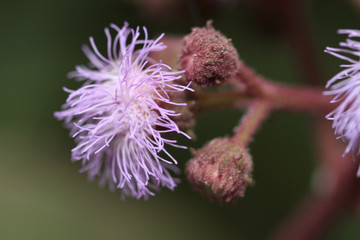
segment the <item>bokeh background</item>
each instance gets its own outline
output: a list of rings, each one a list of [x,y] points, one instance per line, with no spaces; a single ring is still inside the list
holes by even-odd
[[[86,174],[78,174],[79,164],[70,162],[70,150],[74,145],[61,123],[54,119],[53,112],[59,110],[66,97],[61,87],[77,88],[79,84],[67,78],[67,73],[73,70],[76,64],[83,64],[87,61],[80,48],[92,34],[100,47],[105,45],[104,27],[112,22],[121,25],[127,20],[131,26],[145,25],[153,38],[161,33],[183,35],[190,32],[191,27],[203,25],[208,18],[213,18],[215,27],[231,38],[242,59],[261,74],[277,81],[300,86],[302,76],[292,51],[273,22],[277,14],[269,9],[257,9],[255,0],[241,1],[179,1],[66,0],[58,1],[34,0],[0,0],[0,7],[0,162],[0,240],[37,239],[85,239],[89,240],[136,239],[250,239],[264,239],[271,234],[296,206],[310,189],[315,160],[310,117],[292,113],[277,113],[270,117],[256,135],[250,147],[255,163],[254,177],[257,185],[248,189],[245,197],[233,206],[220,206],[207,200],[192,190],[184,175],[180,175],[182,182],[175,191],[163,190],[148,201],[129,199],[121,201],[119,192],[112,193],[106,188],[100,189],[95,182],[88,182]],[[327,0],[305,1],[304,11],[316,54],[327,78],[338,72],[339,61],[322,53],[325,46],[335,46],[345,37],[335,34],[338,28],[359,28],[360,10],[353,1]],[[214,137],[229,135],[241,116],[242,111],[224,110],[200,115],[195,130],[198,137],[194,142],[180,141],[192,147],[198,148]],[[360,239],[359,214],[343,214],[322,239]],[[189,152],[173,150],[182,170],[190,156]]]

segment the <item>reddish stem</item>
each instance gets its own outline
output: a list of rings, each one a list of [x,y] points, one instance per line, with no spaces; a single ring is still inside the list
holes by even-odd
[[[199,113],[205,112],[209,110],[214,110],[228,108],[232,109],[233,108],[245,108],[249,106],[253,99],[246,96],[241,92],[237,91],[221,92],[206,92],[196,91],[190,98],[196,101],[196,112]]]
[[[326,196],[317,195],[315,194],[305,199],[301,205],[297,208],[292,217],[292,218],[287,221],[271,239],[278,240],[305,240],[318,239],[344,210],[352,206],[356,198],[357,194],[358,179],[356,179],[356,166],[350,159],[341,159],[344,163],[341,169],[339,169],[336,186],[330,194]],[[323,182],[324,185],[328,183]]]
[[[261,124],[266,118],[268,115],[270,111],[270,104],[264,101],[255,101],[249,106],[248,110],[246,114],[242,119],[239,125],[235,130],[235,134],[232,139],[234,141],[239,145],[246,147]]]
[[[316,126],[315,130],[318,137],[317,141],[319,149],[325,151],[319,151],[320,156],[320,170],[322,174],[318,177],[313,194],[307,197],[295,211],[290,219],[283,224],[275,235],[270,239],[277,240],[285,240],[289,239],[296,240],[305,240],[318,239],[332,225],[339,215],[352,206],[358,195],[358,185],[359,181],[356,177],[357,164],[348,156],[344,159],[341,156],[344,149],[340,142],[334,138],[330,125],[325,119],[316,120]]]
[[[322,113],[326,113],[334,109],[334,104],[330,104],[331,97],[323,95],[323,89],[310,88],[290,87],[274,83],[268,82],[264,82],[262,85],[262,91],[261,98],[268,100],[272,104],[274,109],[282,109],[294,111],[298,111]]]
[[[330,104],[331,97],[323,95],[323,89],[293,87],[285,86],[271,82],[258,75],[251,69],[242,63],[235,78],[238,80],[238,84],[246,86],[246,90],[239,90],[231,92],[209,93],[196,93],[195,97],[202,112],[211,109],[230,107],[246,106],[252,100],[259,100],[268,102],[275,110],[284,110],[324,113],[331,111],[335,107],[334,104]]]

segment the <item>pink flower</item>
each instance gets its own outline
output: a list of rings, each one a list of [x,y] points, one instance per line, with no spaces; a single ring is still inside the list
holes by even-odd
[[[347,143],[347,146],[344,155],[350,152],[356,155],[360,155],[360,60],[360,42],[352,39],[360,37],[360,30],[339,30],[338,34],[346,34],[350,37],[346,41],[340,43],[341,48],[326,48],[325,52],[326,52],[348,62],[349,63],[341,65],[344,69],[329,80],[326,86],[329,90],[324,93],[327,95],[335,95],[332,102],[340,102],[337,108],[326,116],[326,118],[333,121],[333,127],[337,136]],[[360,167],[357,174],[360,178]]]
[[[157,63],[148,57],[149,52],[163,50],[166,46],[159,42],[163,35],[155,40],[148,39],[146,27],[142,28],[145,36],[143,40],[139,39],[140,34],[138,26],[135,30],[129,28],[126,22],[122,29],[111,23],[111,29],[116,31],[116,35],[112,38],[109,28],[104,28],[107,39],[107,47],[106,56],[102,55],[98,50],[91,36],[90,41],[92,50],[86,45],[83,49],[90,62],[88,66],[77,66],[75,72],[70,73],[70,77],[74,77],[79,80],[84,80],[83,86],[77,90],[71,90],[65,89],[69,96],[61,111],[55,113],[56,118],[64,121],[77,145],[72,151],[72,159],[76,161],[81,160],[83,165],[81,172],[88,172],[90,180],[98,177],[101,186],[108,182],[110,189],[122,189],[123,196],[130,196],[138,198],[145,197],[153,194],[152,190],[158,190],[160,186],[173,190],[176,185],[176,181],[170,174],[171,170],[178,170],[173,164],[178,162],[164,149],[166,145],[185,148],[176,144],[175,140],[164,138],[163,134],[169,132],[176,132],[191,138],[181,131],[171,118],[179,114],[170,109],[164,109],[162,105],[187,105],[183,103],[175,103],[169,100],[169,93],[190,90],[189,86],[178,85],[175,80],[179,79],[182,72],[173,72],[170,67],[162,63]],[[159,153],[164,153],[165,158],[160,156]]]

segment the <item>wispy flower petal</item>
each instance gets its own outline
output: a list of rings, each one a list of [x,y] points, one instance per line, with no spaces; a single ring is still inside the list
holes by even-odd
[[[326,118],[333,121],[333,127],[337,136],[347,143],[347,146],[344,155],[350,153],[356,155],[360,155],[360,57],[360,42],[351,38],[360,38],[360,30],[339,30],[338,34],[347,34],[349,38],[344,42],[339,43],[342,48],[326,48],[325,52],[326,52],[347,62],[349,62],[340,66],[345,69],[341,71],[328,81],[326,88],[330,89],[324,92],[327,95],[334,95],[332,102],[340,102],[337,108],[326,116]],[[360,177],[360,167],[357,175]]]
[[[169,93],[190,90],[189,86],[183,86],[175,83],[182,72],[174,72],[165,64],[156,62],[147,56],[153,51],[161,51],[166,47],[160,42],[161,36],[155,40],[149,39],[146,28],[142,28],[145,38],[140,40],[140,27],[131,30],[126,22],[122,29],[111,23],[111,31],[116,32],[115,36],[111,36],[110,29],[105,28],[105,34],[107,38],[106,54],[102,54],[96,47],[94,39],[90,37],[91,48],[84,45],[83,50],[90,62],[88,66],[77,66],[75,71],[68,75],[85,83],[77,90],[66,90],[69,94],[68,98],[61,111],[55,113],[56,118],[64,121],[77,145],[72,151],[72,160],[82,162],[82,172],[88,172],[90,179],[98,178],[102,185],[108,183],[111,189],[122,189],[123,196],[129,196],[140,198],[150,195],[161,186],[173,189],[176,185],[176,180],[170,175],[170,171],[178,171],[173,164],[177,162],[165,149],[166,145],[177,146],[175,141],[163,137],[162,132],[174,132],[188,136],[182,132],[171,118],[176,112],[163,108],[164,103],[172,103],[169,97]],[[167,157],[161,157],[160,153]]]

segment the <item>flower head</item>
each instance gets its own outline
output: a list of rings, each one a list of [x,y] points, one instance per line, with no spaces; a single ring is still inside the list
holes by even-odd
[[[170,175],[170,171],[176,171],[176,161],[165,149],[165,145],[186,148],[176,144],[175,140],[164,138],[163,133],[175,132],[189,137],[179,129],[171,118],[178,115],[174,110],[162,108],[164,106],[185,104],[172,102],[169,97],[169,93],[190,90],[189,85],[185,86],[176,83],[182,72],[172,72],[170,67],[162,63],[157,63],[147,55],[151,52],[163,50],[165,46],[160,42],[161,36],[155,40],[148,39],[147,30],[143,28],[145,39],[139,39],[140,34],[139,27],[134,30],[129,28],[126,22],[121,29],[113,24],[109,25],[117,34],[112,38],[109,28],[104,28],[107,39],[107,47],[106,56],[99,52],[91,36],[90,41],[92,50],[86,45],[83,49],[90,62],[88,66],[77,66],[70,76],[84,82],[83,86],[77,90],[71,90],[65,89],[69,96],[61,111],[55,113],[56,118],[65,122],[66,127],[71,130],[71,134],[77,145],[72,151],[72,160],[77,161],[82,161],[82,172],[88,172],[89,178],[94,179],[98,177],[101,185],[108,183],[111,189],[122,189],[123,196],[130,196],[138,198],[145,197],[153,194],[152,190],[156,190],[161,186],[173,189],[176,185],[176,180]]]
[[[194,157],[188,162],[186,170],[188,179],[194,189],[200,192],[211,200],[221,203],[233,203],[240,198],[243,197],[247,186],[253,182],[252,175],[253,166],[251,156],[245,148],[228,138],[216,138],[199,150],[194,152]]]
[[[354,38],[360,37],[360,30],[339,30],[338,34],[346,34],[350,37],[346,41],[340,43],[341,48],[326,48],[325,52],[326,52],[348,62],[349,63],[341,65],[344,69],[329,80],[326,86],[329,90],[324,93],[327,95],[336,95],[331,102],[339,102],[338,107],[326,116],[326,118],[333,121],[333,127],[337,136],[347,143],[347,146],[344,155],[350,152],[357,155],[360,155],[360,58],[360,42],[350,38],[356,37]],[[358,171],[358,176],[360,176],[360,171]]]
[[[239,66],[239,58],[236,50],[229,39],[211,26],[211,21],[208,21],[207,26],[203,28],[193,28],[191,33],[184,38],[181,56],[181,64],[184,69],[187,80],[192,81],[201,86],[209,87],[212,86],[217,86],[223,84],[228,79],[236,74]]]

